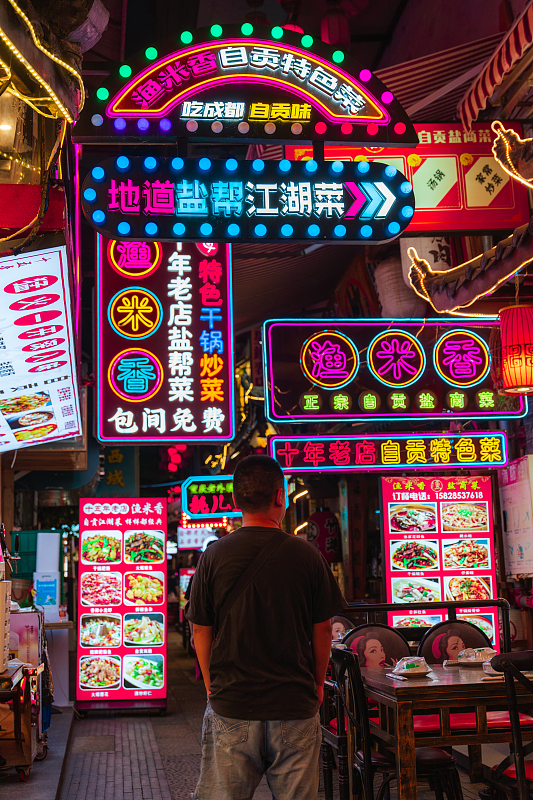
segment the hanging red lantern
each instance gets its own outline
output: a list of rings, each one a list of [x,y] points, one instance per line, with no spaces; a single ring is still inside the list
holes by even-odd
[[[501,365],[502,392],[506,394],[533,394],[533,305],[520,304],[508,307],[500,310]]]
[[[294,23],[287,23],[281,26],[284,29],[293,31],[299,33],[304,34],[304,29],[300,26]]]
[[[351,42],[351,37],[348,18],[343,9],[334,7],[327,10],[321,22],[321,38],[323,42],[333,45],[341,45],[349,47]]]

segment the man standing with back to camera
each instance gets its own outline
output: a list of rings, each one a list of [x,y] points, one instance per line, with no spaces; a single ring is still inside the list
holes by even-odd
[[[323,688],[331,647],[331,618],[347,605],[323,557],[312,545],[279,529],[286,510],[285,480],[279,464],[267,456],[249,456],[236,466],[233,483],[235,503],[243,512],[243,527],[211,546],[202,556],[195,576],[187,615],[193,627],[196,650],[209,699],[203,722],[201,774],[193,797],[197,800],[250,800],[264,773],[275,800],[316,800],[318,789],[318,761],[321,737],[318,709],[323,697]]]

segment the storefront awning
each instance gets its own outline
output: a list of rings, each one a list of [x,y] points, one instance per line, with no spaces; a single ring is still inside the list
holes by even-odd
[[[402,104],[412,121],[451,121],[457,118],[457,106],[465,91],[465,85],[473,80],[478,74],[501,41],[501,33],[397,65],[378,70],[376,74]]]
[[[525,9],[499,44],[483,69],[474,81],[461,101],[459,109],[461,118],[465,126],[469,128],[472,122],[476,120],[480,111],[486,108],[488,102],[495,90],[503,81],[505,77],[533,42],[533,0],[530,0]]]

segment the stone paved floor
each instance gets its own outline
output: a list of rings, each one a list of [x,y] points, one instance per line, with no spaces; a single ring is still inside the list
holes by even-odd
[[[169,638],[168,673],[169,687],[168,709],[166,717],[120,713],[109,715],[91,715],[74,723],[61,792],[58,800],[190,800],[199,772],[201,753],[200,739],[202,718],[205,707],[205,691],[202,684],[195,680],[194,661],[187,658],[180,646],[180,637],[171,631]],[[464,800],[478,800],[479,785],[471,784],[466,775],[462,774]],[[255,792],[254,800],[272,800],[267,784],[264,780]],[[417,800],[434,800],[434,796],[421,785]],[[392,787],[391,798],[396,800],[396,792]],[[324,794],[320,791],[317,800],[324,800]]]

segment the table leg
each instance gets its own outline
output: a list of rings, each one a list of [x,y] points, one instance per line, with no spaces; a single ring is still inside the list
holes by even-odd
[[[398,791],[398,800],[416,800],[417,795],[415,740],[413,724],[412,702],[398,702],[396,706],[396,752]]]
[[[482,747],[478,744],[468,746],[469,762],[469,773],[470,781],[474,783],[478,783],[483,781]]]

